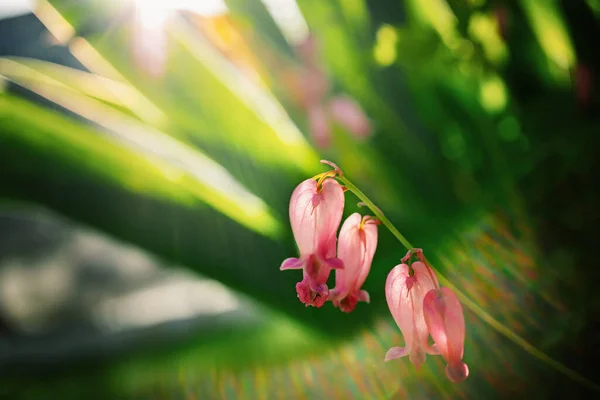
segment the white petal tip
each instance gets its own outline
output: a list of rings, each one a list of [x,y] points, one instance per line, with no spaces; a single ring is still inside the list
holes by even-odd
[[[295,269],[299,269],[303,268],[304,264],[304,260],[297,258],[289,258],[285,260],[284,260],[281,265],[279,269],[282,271],[285,270]]]
[[[368,304],[370,303],[370,296],[368,292],[364,290],[361,290],[359,296],[359,300]]]
[[[384,361],[386,362],[395,359],[403,357],[409,354],[406,348],[397,347],[393,347],[388,350],[385,356]]]

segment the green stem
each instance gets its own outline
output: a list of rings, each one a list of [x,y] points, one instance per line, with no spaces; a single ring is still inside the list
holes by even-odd
[[[559,362],[555,360],[531,344],[493,317],[469,298],[440,273],[436,271],[438,279],[442,284],[452,290],[463,304],[476,315],[499,333],[507,338],[533,356],[539,360],[583,385],[596,392],[600,393],[600,386]],[[372,201],[346,177],[337,175],[337,179],[341,182],[364,203],[398,240],[408,250],[415,248],[410,243]]]
[[[407,250],[414,248],[410,243],[398,230],[381,211],[363,192],[344,176],[338,176],[337,178],[367,206],[375,215],[388,229],[399,241]]]

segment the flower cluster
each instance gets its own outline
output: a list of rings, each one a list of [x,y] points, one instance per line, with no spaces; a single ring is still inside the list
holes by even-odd
[[[307,113],[309,129],[313,140],[319,147],[325,148],[329,146],[331,134],[330,120],[335,121],[357,139],[361,139],[370,136],[372,132],[371,123],[359,104],[348,95],[340,95],[330,96],[330,82],[321,64],[316,40],[314,36],[310,36],[295,46],[296,53],[302,65],[289,76],[287,81],[290,91],[300,107]]]
[[[288,258],[282,262],[280,269],[303,269],[303,278],[296,286],[298,298],[307,306],[322,307],[328,300],[345,313],[353,311],[359,301],[369,303],[370,295],[361,289],[369,273],[378,241],[377,225],[381,223],[379,219],[354,213],[346,219],[337,235],[343,212],[345,188],[338,181],[349,183],[343,176],[341,170],[331,163],[325,161],[336,169],[320,174],[299,184],[292,194],[289,207],[291,227],[301,255],[297,258]],[[469,373],[467,365],[462,361],[465,335],[465,323],[461,304],[452,290],[440,287],[436,274],[425,258],[421,249],[410,249],[401,262],[390,271],[385,284],[385,293],[389,309],[404,338],[405,347],[392,347],[385,356],[385,361],[407,356],[418,369],[425,362],[426,354],[442,356],[447,363],[446,374],[451,381],[458,382],[466,379]],[[331,270],[335,270],[335,287],[329,291],[327,283]],[[384,220],[383,214],[371,204],[372,210]],[[430,335],[434,343],[429,345]]]
[[[428,264],[424,257],[421,249],[413,249],[408,252],[400,264],[394,267],[388,275],[385,286],[387,304],[393,317],[404,337],[405,347],[392,347],[386,354],[385,361],[408,356],[417,369],[425,362],[426,354],[435,355],[441,354],[448,364],[446,368],[446,372],[449,379],[455,382],[465,380],[469,373],[468,367],[462,360],[464,347],[465,325],[462,307],[455,294],[449,288],[440,288],[439,283],[434,271]],[[430,334],[433,339],[435,345],[430,345],[428,341]],[[409,267],[410,261],[414,254],[417,258]]]
[[[296,285],[297,297],[307,306],[322,307],[328,299],[344,312],[351,312],[359,301],[369,302],[369,294],[361,288],[368,275],[377,244],[377,220],[369,216],[362,217],[357,213],[350,215],[343,224],[338,241],[337,233],[342,217],[344,205],[344,190],[335,177],[336,172],[332,171],[304,181],[298,185],[292,194],[289,209],[290,220],[294,236],[300,252],[300,258],[287,258],[279,269],[303,269],[303,280]],[[336,269],[336,284],[334,289],[328,290],[327,281],[332,269]]]

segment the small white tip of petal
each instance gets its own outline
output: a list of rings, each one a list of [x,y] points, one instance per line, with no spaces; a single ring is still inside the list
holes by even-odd
[[[384,361],[386,362],[395,359],[400,358],[405,356],[409,353],[406,348],[398,347],[393,347],[388,350],[385,356]]]
[[[361,290],[359,293],[359,298],[358,296],[359,301],[365,302],[365,303],[369,304],[370,302],[370,296],[368,292],[364,290]]]
[[[302,259],[294,258],[288,258],[282,262],[281,267],[280,265],[280,270],[296,269],[300,269],[304,267],[304,262]]]

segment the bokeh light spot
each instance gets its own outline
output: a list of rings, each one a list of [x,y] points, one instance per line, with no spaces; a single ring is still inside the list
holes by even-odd
[[[498,23],[488,15],[481,13],[474,13],[470,19],[468,28],[469,34],[473,39],[480,43],[487,59],[496,64],[504,62],[508,55],[507,49],[499,34]]]
[[[491,113],[496,113],[502,111],[506,106],[508,98],[506,87],[502,79],[497,76],[489,78],[483,82],[480,87],[480,101],[485,110]]]
[[[522,6],[529,19],[535,35],[542,49],[550,61],[556,65],[562,72],[556,71],[552,71],[556,78],[568,83],[568,71],[575,63],[576,58],[570,38],[566,27],[557,5],[551,2],[540,2],[533,0],[524,0]]]
[[[374,57],[376,62],[380,65],[385,66],[389,66],[396,60],[397,56],[396,47],[398,39],[398,35],[395,29],[391,25],[383,24],[378,30],[376,36],[377,37],[374,49]]]

